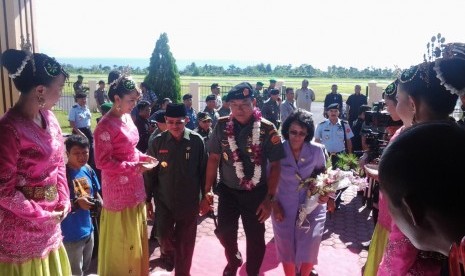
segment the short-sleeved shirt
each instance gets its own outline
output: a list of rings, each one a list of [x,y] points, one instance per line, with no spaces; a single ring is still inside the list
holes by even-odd
[[[367,98],[365,95],[361,94],[353,94],[348,97],[346,104],[350,107],[349,112],[349,121],[353,121],[357,119],[359,111],[359,107],[362,105],[366,105],[367,103]]]
[[[209,111],[206,107],[204,110],[204,112],[207,112],[212,120],[212,127],[213,129],[216,125],[220,116],[217,110],[216,109],[210,110]]]
[[[186,108],[186,115],[189,119],[189,122],[186,123],[186,127],[189,129],[193,130],[197,125],[197,117],[195,109],[191,108]]]
[[[90,127],[91,125],[91,118],[92,116],[89,108],[86,106],[83,107],[77,104],[76,103],[71,109],[69,113],[68,120],[75,123],[76,128],[83,128]]]
[[[84,93],[87,91],[85,90],[82,82],[80,82],[76,81],[73,85],[73,87],[75,94]]]
[[[208,148],[210,153],[219,154],[221,159],[219,170],[220,174],[220,181],[230,188],[240,190],[246,190],[240,186],[240,181],[236,174],[232,152],[230,148],[226,132],[226,125],[229,120],[229,117],[222,117],[213,131],[209,141]],[[268,163],[278,161],[286,156],[279,136],[276,129],[272,123],[262,117],[260,129],[260,140],[262,153],[261,156],[261,174],[260,181],[256,186],[266,185],[266,175]],[[250,148],[253,125],[253,120],[249,123],[245,125],[241,125],[237,121],[233,119],[234,125],[234,132],[237,145],[240,152],[240,157],[243,163],[244,172],[245,178],[250,179],[254,173],[254,164],[251,160],[252,152]]]
[[[156,92],[150,91],[152,90],[148,90],[144,93],[142,93],[141,101],[142,100],[148,101],[151,105],[157,101],[157,97],[155,93]]]
[[[263,104],[262,113],[263,117],[271,122],[277,127],[278,127],[278,122],[280,122],[280,111],[279,102],[275,101],[270,98]]]
[[[68,214],[66,218],[62,221],[61,226],[64,242],[75,242],[83,239],[89,236],[93,232],[93,227],[89,210],[84,210],[78,207],[76,210]],[[100,190],[100,185],[94,171],[89,166],[84,166],[77,170],[68,168],[69,178],[72,183],[68,183],[70,194],[70,200],[73,201],[80,196],[79,184],[92,198],[95,192],[93,186],[98,190]]]
[[[109,99],[107,95],[107,91],[98,89],[94,91],[94,97],[96,100],[96,101],[99,106],[109,101]]]
[[[296,99],[296,104],[297,108],[300,108],[306,110],[310,112],[312,103],[315,99],[315,95],[313,90],[309,88],[305,89],[297,89],[295,93]]]
[[[337,153],[345,150],[344,135],[344,131],[345,133],[346,139],[351,139],[354,135],[348,123],[349,122],[344,122],[344,129],[339,118],[336,124],[332,124],[329,119],[327,119],[320,124],[319,123],[315,132],[315,138],[320,140],[323,145],[324,143],[326,150],[330,153]]]
[[[149,147],[149,152],[160,161],[154,173],[156,200],[165,205],[166,208],[171,211],[175,218],[181,218],[198,213],[198,206],[200,197],[201,185],[204,185],[206,168],[207,157],[203,139],[200,135],[186,128],[182,138],[179,142],[173,137],[169,131],[162,132],[154,138]]]

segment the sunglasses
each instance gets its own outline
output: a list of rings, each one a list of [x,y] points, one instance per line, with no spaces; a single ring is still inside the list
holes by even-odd
[[[289,130],[289,134],[294,135],[292,136],[297,136],[306,137],[307,135],[307,133],[300,131],[291,130],[290,132]]]

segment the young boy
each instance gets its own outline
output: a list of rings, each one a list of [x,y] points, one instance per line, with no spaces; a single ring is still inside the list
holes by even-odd
[[[67,252],[73,275],[82,275],[89,269],[94,245],[94,227],[92,223],[92,218],[101,203],[101,198],[98,193],[100,186],[95,173],[87,163],[89,156],[89,142],[87,138],[81,135],[71,135],[65,142],[67,156],[68,160],[66,169],[72,209],[70,214],[65,218],[61,224],[62,233],[64,237],[63,242]]]

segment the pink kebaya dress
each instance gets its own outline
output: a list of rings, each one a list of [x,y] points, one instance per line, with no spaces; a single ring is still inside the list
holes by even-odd
[[[70,205],[69,192],[65,172],[65,166],[63,157],[64,147],[60,126],[52,112],[48,110],[41,110],[40,113],[46,128],[42,128],[29,119],[24,118],[12,108],[0,119],[0,275],[26,274],[41,271],[45,275],[60,273],[66,275],[70,272],[66,254],[63,250],[60,224],[56,218],[52,217],[52,211],[69,211]],[[32,191],[33,196],[26,191]],[[54,263],[53,257],[59,263]]]
[[[139,138],[138,131],[129,114],[125,114],[122,118],[114,117],[109,113],[101,119],[94,132],[96,167],[102,170],[102,190],[104,203],[101,218],[98,269],[98,275],[149,275],[149,260],[145,202],[146,196],[142,174],[138,169],[137,164],[147,156],[136,149]]]

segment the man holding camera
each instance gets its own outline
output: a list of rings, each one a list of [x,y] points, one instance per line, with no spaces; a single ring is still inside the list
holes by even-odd
[[[102,204],[100,194],[99,196],[100,185],[93,169],[87,163],[89,156],[89,151],[90,147],[88,139],[84,136],[80,135],[71,135],[65,142],[67,156],[68,160],[66,168],[66,174],[70,193],[71,207],[72,205],[71,213],[62,221],[61,226],[63,236],[63,243],[66,249],[73,275],[83,275],[89,268],[94,247],[94,225],[96,225],[96,217],[98,216],[99,208]],[[97,232],[95,238],[99,237]],[[94,217],[94,224],[92,220]]]

